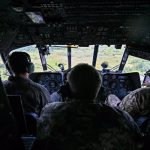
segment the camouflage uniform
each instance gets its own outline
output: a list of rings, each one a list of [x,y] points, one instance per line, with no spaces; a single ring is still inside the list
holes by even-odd
[[[141,88],[139,89],[138,89],[132,92],[125,97],[119,105],[120,108],[127,111],[130,114],[134,117],[135,116],[140,115],[144,115],[149,113],[150,109],[150,88]]]
[[[138,128],[131,117],[126,113],[121,111],[121,110],[109,107],[109,106],[100,104],[82,103],[75,101],[59,103],[53,103],[46,105],[42,112],[38,122],[38,130],[37,138],[42,141],[43,140],[42,146],[42,150],[50,149],[55,150],[134,150],[138,150],[137,145],[135,142],[135,135],[137,138],[140,133]]]
[[[132,92],[125,97],[124,96],[123,100],[119,102],[119,100],[116,96],[111,94],[112,95],[109,95],[106,103],[111,106],[117,106],[123,110],[127,111],[131,116],[135,118],[139,116],[140,115],[146,115],[150,113],[150,88],[140,88]]]

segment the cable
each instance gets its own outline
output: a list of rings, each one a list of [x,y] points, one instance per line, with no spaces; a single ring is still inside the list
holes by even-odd
[[[117,65],[113,67],[109,70],[113,70],[117,68],[118,67],[120,66],[118,65]]]
[[[52,65],[47,64],[48,68],[49,69],[54,72],[58,71],[51,66]]]

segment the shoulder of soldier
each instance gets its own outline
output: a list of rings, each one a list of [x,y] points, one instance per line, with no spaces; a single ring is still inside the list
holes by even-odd
[[[116,107],[114,107],[106,106],[110,108],[108,109],[111,109],[111,111],[115,112],[119,119],[125,122],[132,123],[134,124],[134,121],[130,115],[126,112]]]
[[[133,119],[127,112],[122,110],[118,108],[114,108],[116,109],[118,114],[120,115],[120,119],[123,124],[123,126],[127,129],[132,133],[133,133],[133,135],[137,138],[143,136],[141,133],[141,132],[138,126]]]
[[[94,105],[94,106],[97,111],[95,112],[101,113],[106,116],[112,116],[110,117],[114,118],[123,124],[125,123],[129,125],[130,128],[131,126],[131,128],[135,126],[135,123],[131,116],[126,112],[123,111],[118,108],[114,108],[106,105],[104,104],[97,104],[99,105]],[[50,103],[45,106],[42,111],[41,114],[44,113],[57,113],[62,112],[71,108],[72,109],[75,107],[73,106],[77,107],[79,105],[73,105],[72,103],[66,102],[53,102],[55,103]]]
[[[84,107],[90,108],[88,109],[93,108],[92,111],[93,109],[98,110],[95,112],[100,113],[104,114],[102,115],[108,114],[113,117],[123,119],[127,121],[133,121],[133,119],[128,115],[129,114],[117,108],[114,108],[104,104],[98,104],[90,105],[90,107],[84,106],[86,105],[81,105],[81,106],[77,103],[67,102],[53,102],[55,103],[50,103],[45,106],[42,111],[43,112],[56,112],[54,113],[61,111],[63,111],[69,108],[72,108],[70,109],[75,108],[76,110],[77,106],[80,110],[81,109],[80,107],[84,108],[82,109],[87,109]]]
[[[45,106],[42,110],[41,115],[45,113],[54,113],[59,112],[63,110],[69,106],[68,103],[64,102],[52,102],[54,103],[49,103],[46,105]]]
[[[132,132],[132,131],[138,133],[136,134],[140,134],[140,131],[137,125],[134,121],[132,117],[126,112],[120,109],[115,107],[111,107],[104,104],[101,106],[104,107],[104,108],[109,110],[109,114],[117,118],[118,121],[119,119],[119,121],[124,127],[128,129]]]

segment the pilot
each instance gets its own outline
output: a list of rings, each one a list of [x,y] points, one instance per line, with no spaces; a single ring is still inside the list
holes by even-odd
[[[35,113],[38,115],[40,115],[40,113],[43,107],[49,102],[51,102],[50,95],[48,91],[42,86],[41,85],[36,83],[29,79],[29,74],[33,72],[34,70],[34,65],[31,61],[29,54],[22,52],[14,51],[16,52],[11,52],[8,57],[8,65],[13,73],[13,76],[10,76],[7,81],[4,81],[4,86],[8,95],[21,95],[22,102],[23,106],[25,112],[30,113]]]
[[[70,101],[66,102],[57,102],[46,105],[43,109],[41,113],[40,117],[38,121],[38,132],[37,137],[39,150],[41,142],[41,149],[43,148],[43,144],[45,149],[62,150],[88,150],[99,150],[97,149],[106,150],[138,150],[137,145],[135,141],[135,136],[139,137],[138,136],[140,132],[138,128],[131,117],[126,113],[122,111],[108,106],[104,104],[99,104],[94,102],[100,88],[101,82],[101,78],[99,74],[96,69],[91,66],[87,64],[79,64],[72,69],[67,77],[73,97]]]
[[[133,91],[123,98],[123,100],[121,100],[116,96],[112,94],[107,97],[106,103],[111,106],[116,106],[125,111],[129,113],[135,120],[138,124],[140,126],[141,126],[143,122],[148,118],[146,117],[150,117],[150,87],[146,87],[144,88],[140,88]],[[142,119],[141,117],[142,115]]]

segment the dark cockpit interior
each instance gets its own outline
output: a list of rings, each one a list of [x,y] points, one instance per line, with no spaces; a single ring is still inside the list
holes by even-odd
[[[11,51],[25,46],[36,45],[40,58],[43,72],[37,72],[30,74],[30,79],[42,85],[52,94],[60,90],[61,86],[65,85],[67,81],[67,74],[72,68],[72,52],[75,46],[87,47],[94,44],[92,64],[95,68],[100,44],[101,45],[114,45],[116,49],[120,49],[122,45],[126,45],[118,70],[115,71],[107,70],[107,65],[103,64],[103,70],[97,70],[102,76],[102,86],[97,99],[104,101],[109,94],[114,94],[122,100],[129,93],[141,87],[142,84],[140,80],[140,76],[138,72],[132,72],[124,73],[123,70],[127,61],[129,56],[133,56],[144,59],[150,61],[150,0],[74,0],[2,0],[0,3],[0,54],[4,64],[10,75],[13,75],[10,69],[7,65],[7,56]],[[53,45],[65,45],[67,50],[68,68],[65,70],[63,64],[59,64],[60,71],[49,71],[46,56],[48,53],[48,49]],[[143,83],[150,82],[149,71],[145,75]],[[1,111],[1,105],[0,107],[0,113]]]

